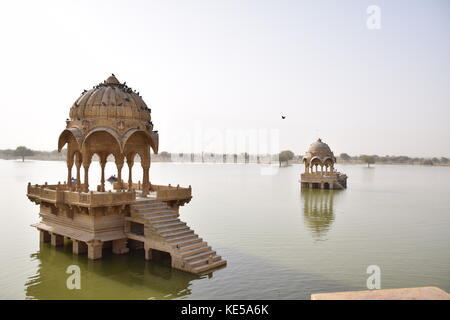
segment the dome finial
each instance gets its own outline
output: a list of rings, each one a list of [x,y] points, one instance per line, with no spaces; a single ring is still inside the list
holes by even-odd
[[[116,85],[120,84],[120,83],[116,77],[115,76],[113,72],[110,77],[109,76],[105,82],[107,84],[116,84]]]
[[[317,142],[318,140],[318,142],[322,142],[321,138],[318,138]]]

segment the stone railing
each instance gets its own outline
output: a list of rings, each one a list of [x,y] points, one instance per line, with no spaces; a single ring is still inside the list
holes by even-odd
[[[34,185],[28,184],[27,195],[31,200],[56,204],[61,204],[74,205],[88,207],[117,206],[127,204],[135,200],[136,198],[135,192],[131,191],[119,192],[92,192],[94,191],[86,192],[78,192],[69,190],[66,185]]]
[[[328,176],[330,177],[339,175],[339,173],[335,171],[335,172],[323,172],[306,173],[302,173],[301,176],[306,178],[309,177],[324,177]]]
[[[151,185],[151,189],[152,191],[156,191],[157,197],[158,200],[165,201],[180,200],[184,200],[191,199],[192,197],[192,191],[191,187],[187,188],[179,187],[180,186],[175,187],[168,185],[170,186],[155,185]]]
[[[169,185],[167,186],[150,184],[150,192],[156,192],[156,199],[162,201],[177,201],[182,200],[184,201],[192,199],[192,189],[190,185],[188,188],[177,186],[173,186]],[[132,190],[142,190],[142,185],[139,181],[138,183],[132,183]],[[119,183],[114,183],[112,187],[116,190],[120,190]],[[124,189],[128,189],[128,183],[121,182]]]

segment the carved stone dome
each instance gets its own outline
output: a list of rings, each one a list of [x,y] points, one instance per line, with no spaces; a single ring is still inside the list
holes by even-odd
[[[75,102],[70,110],[70,119],[66,119],[66,128],[60,135],[58,142],[58,150],[62,149],[65,144],[69,144],[68,149],[69,157],[76,153],[84,153],[84,159],[90,159],[95,151],[105,154],[112,154],[116,157],[132,157],[134,153],[138,153],[141,157],[150,159],[150,146],[157,154],[159,139],[158,132],[154,130],[151,120],[151,111],[146,105],[139,93],[122,83],[112,74],[108,79],[89,90],[84,90],[81,95]]]
[[[138,120],[148,122],[151,120],[150,110],[145,103],[139,93],[127,86],[126,83],[122,83],[112,74],[108,79],[89,90],[84,90],[79,98],[75,101],[70,110],[70,116],[71,120],[79,120],[97,118],[121,119]]]
[[[304,160],[308,160],[309,161],[314,158],[318,158],[322,161],[323,161],[328,158],[329,158],[334,162],[335,162],[335,158],[333,153],[328,145],[329,144],[324,143],[320,138],[317,141],[311,144],[308,150],[304,156]]]
[[[311,144],[309,149],[308,152],[311,153],[319,153],[331,155],[333,154],[329,146],[325,143],[319,138],[317,141]]]

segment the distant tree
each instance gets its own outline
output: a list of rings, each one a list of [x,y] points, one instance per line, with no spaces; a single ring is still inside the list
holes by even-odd
[[[425,165],[433,165],[433,163],[431,159],[424,159],[426,160],[422,161],[422,164]]]
[[[163,151],[159,153],[160,157],[164,159],[168,159],[172,156],[171,155],[169,152]]]
[[[249,163],[249,159],[250,157],[248,153],[246,151],[244,154],[244,163]]]
[[[375,158],[374,156],[366,155],[361,155],[359,159],[365,163],[367,163],[367,166],[370,167],[370,164],[374,164],[375,162]]]
[[[341,153],[339,157],[341,159],[344,161],[350,161],[351,159],[351,157],[346,153]]]
[[[284,163],[288,164],[288,161],[293,159],[294,157],[294,153],[292,151],[288,150],[284,150],[279,153],[279,166],[281,166],[282,162],[286,162]]]
[[[440,162],[444,164],[448,163],[449,161],[449,159],[445,157],[441,157]]]
[[[14,152],[14,156],[18,156],[22,158],[22,161],[24,161],[25,157],[28,156],[33,156],[34,154],[34,152],[33,151],[29,149],[24,146],[18,146]]]
[[[9,149],[5,149],[7,150],[2,150],[2,152],[3,156],[7,159],[10,159],[13,155],[14,157],[15,150]]]
[[[238,155],[237,154],[233,154],[234,163],[238,163],[237,162]]]

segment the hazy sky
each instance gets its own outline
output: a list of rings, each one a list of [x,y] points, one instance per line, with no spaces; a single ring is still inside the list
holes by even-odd
[[[160,135],[160,150],[179,151],[218,151],[216,140],[228,134],[268,132],[278,149],[290,149],[301,155],[319,135],[336,153],[423,156],[450,156],[450,1],[444,1],[217,1],[210,0],[200,1],[25,1],[0,1],[0,76],[2,123],[0,127],[0,149],[25,145],[34,149],[56,149],[58,135],[64,129],[70,106],[84,89],[88,89],[115,73],[118,78],[139,91],[152,111],[153,122]],[[366,25],[368,5],[378,5],[381,10],[381,30],[369,30]]]

